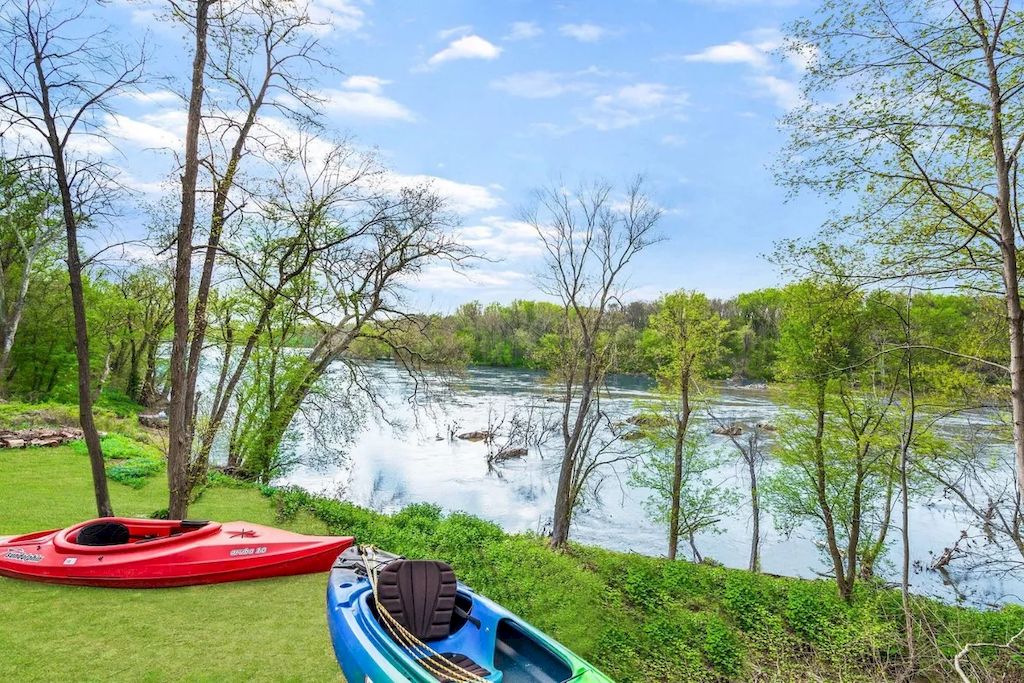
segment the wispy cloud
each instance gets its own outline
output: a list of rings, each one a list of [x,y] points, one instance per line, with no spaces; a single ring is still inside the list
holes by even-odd
[[[309,0],[307,7],[308,15],[312,21],[321,25],[324,33],[332,31],[347,32],[351,33],[359,31],[364,26],[366,19],[363,9],[351,0]]]
[[[528,21],[518,21],[512,23],[509,33],[504,38],[510,41],[529,40],[538,37],[543,34],[543,30],[536,23]]]
[[[524,286],[529,282],[530,274],[514,270],[499,270],[495,269],[458,271],[444,267],[434,266],[426,268],[415,277],[415,283],[418,289],[441,290],[449,294],[452,290],[467,289],[502,289],[516,286],[517,292],[522,292]]]
[[[368,75],[351,75],[343,81],[340,89],[327,89],[318,93],[324,100],[322,107],[325,113],[332,117],[343,120],[380,120],[415,121],[415,116],[409,109],[397,101],[382,94],[383,88],[391,81]]]
[[[580,115],[580,121],[599,130],[606,131],[634,126],[660,117],[671,116],[682,119],[682,109],[688,102],[688,95],[680,89],[660,83],[638,83],[621,87],[612,92],[599,95],[593,98],[590,109]]]
[[[798,105],[801,97],[799,87],[795,79],[791,77],[792,71],[803,72],[814,58],[813,54],[788,55],[788,72],[785,56],[778,53],[784,42],[780,32],[774,28],[763,28],[749,32],[744,40],[737,40],[709,46],[697,52],[678,55],[664,55],[659,61],[674,60],[695,63],[724,64],[742,64],[750,70],[744,80],[753,86],[754,95],[771,99],[781,108],[788,110]]]
[[[459,232],[460,242],[480,253],[484,253],[493,258],[503,259],[526,258],[539,256],[543,251],[536,231],[532,225],[521,221],[511,220],[498,216],[485,216],[476,224],[462,228]]]
[[[599,87],[595,79],[610,75],[594,66],[587,69],[570,72],[558,72],[543,70],[515,73],[491,81],[491,87],[515,96],[531,99],[542,99],[556,97],[571,93],[586,94],[596,92]]]
[[[429,58],[426,63],[426,68],[435,68],[443,63],[452,61],[472,59],[491,60],[496,59],[501,53],[503,49],[477,35],[473,34],[461,37],[453,41],[446,47]]]
[[[751,77],[751,82],[758,88],[761,95],[773,99],[780,108],[786,110],[793,109],[800,104],[802,97],[799,86],[794,81],[769,74],[764,74]]]
[[[121,96],[133,101],[144,104],[167,104],[175,102],[181,102],[182,98],[178,94],[168,90],[155,90],[157,91],[134,92],[126,92]]]
[[[604,27],[590,23],[570,23],[560,26],[559,31],[563,35],[581,42],[592,43],[597,42],[610,35],[611,31]]]
[[[458,35],[459,37],[471,34],[474,26],[466,24],[467,25],[460,25],[445,29],[442,30],[437,33],[437,37],[441,40],[447,40]]]
[[[404,174],[391,172],[384,178],[385,186],[395,190],[403,187],[416,186],[428,186],[435,192],[446,199],[453,210],[463,214],[468,213],[493,210],[503,203],[502,199],[495,194],[493,188],[481,185],[459,182],[446,178],[424,174]]]
[[[727,63],[743,63],[756,68],[764,68],[768,66],[769,62],[764,50],[752,44],[741,41],[733,41],[728,43],[710,46],[699,52],[682,56],[681,60],[689,62],[701,62],[722,64]]]

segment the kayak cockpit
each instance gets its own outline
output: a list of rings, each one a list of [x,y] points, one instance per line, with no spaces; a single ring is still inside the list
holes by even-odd
[[[573,672],[567,663],[520,628],[513,622],[507,619],[499,622],[496,637],[495,655],[494,659],[495,667],[503,673],[502,683],[560,683],[571,680]]]
[[[59,551],[79,554],[129,552],[143,544],[149,547],[178,543],[186,540],[190,541],[218,533],[221,527],[220,523],[197,520],[157,520],[122,518],[103,518],[86,521],[59,531],[54,536],[53,545]]]

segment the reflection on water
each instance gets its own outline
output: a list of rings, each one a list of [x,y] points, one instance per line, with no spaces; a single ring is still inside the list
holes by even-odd
[[[503,416],[534,410],[535,420],[546,414],[549,422],[561,407],[548,399],[556,393],[540,372],[476,367],[428,405],[415,410],[405,398],[411,392],[410,380],[394,367],[383,363],[373,368],[380,386],[387,386],[389,424],[370,416],[346,448],[347,458],[324,464],[321,446],[301,416],[297,421],[295,447],[303,464],[276,483],[297,484],[312,491],[341,496],[357,504],[388,512],[414,502],[434,502],[447,511],[462,510],[492,521],[511,531],[544,531],[549,525],[556,481],[559,437],[553,434],[544,448],[531,448],[528,456],[489,469],[485,444],[447,438],[449,433],[483,429]],[[628,470],[623,464],[605,471],[599,499],[590,501],[574,518],[573,539],[618,550],[657,555],[665,554],[666,532],[647,518],[642,505],[648,492],[627,487]],[[912,575],[913,591],[952,601],[958,597],[976,605],[1024,601],[1024,581],[1014,577],[953,576],[957,586],[946,585],[940,573],[923,570]],[[766,572],[810,578],[827,571],[810,529],[798,530],[788,538],[779,534],[769,519],[762,520],[762,566]],[[951,503],[941,500],[916,505],[911,512],[912,559],[923,566],[959,536],[965,522],[954,518]],[[749,558],[750,511],[742,507],[722,520],[724,533],[700,537],[698,543],[703,554],[728,566],[745,568]],[[747,423],[772,422],[780,410],[764,390],[753,388],[724,388],[716,395],[714,410],[719,419]],[[652,398],[650,381],[635,377],[614,377],[605,407],[617,421],[635,412],[636,401]],[[746,493],[745,469],[738,457],[717,473],[720,482]],[[879,571],[886,579],[898,580],[899,530],[895,526],[890,530],[891,552]],[[708,447],[733,448],[726,439],[714,436]],[[698,419],[697,428],[710,428]]]

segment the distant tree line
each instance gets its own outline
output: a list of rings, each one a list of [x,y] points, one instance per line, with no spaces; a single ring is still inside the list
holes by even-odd
[[[546,301],[516,300],[507,304],[471,302],[459,306],[453,314],[427,316],[425,341],[436,358],[442,351],[459,364],[549,370],[552,366],[551,346],[557,341],[562,312],[560,305]],[[750,382],[773,382],[785,379],[780,370],[780,346],[790,292],[785,288],[766,288],[724,299],[705,297],[709,310],[722,321],[721,348],[713,363],[702,372],[703,379],[718,381],[732,379]],[[990,354],[996,354],[1005,340],[998,330],[1001,315],[998,298],[969,294],[917,292],[914,304],[929,313],[929,322],[950,337],[958,337],[957,345],[988,345]],[[659,366],[651,348],[656,331],[651,320],[663,312],[665,299],[634,302],[609,308],[609,329],[606,333],[612,349],[610,372],[656,376]],[[362,342],[352,351],[366,359],[389,357],[389,349]],[[977,370],[985,378],[996,382],[999,373],[981,366]],[[298,330],[292,341],[300,346],[304,341],[304,334]]]

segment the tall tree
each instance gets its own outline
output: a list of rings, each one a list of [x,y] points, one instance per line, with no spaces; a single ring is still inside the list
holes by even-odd
[[[89,336],[82,274],[83,266],[79,239],[82,226],[101,220],[110,207],[115,189],[114,175],[103,161],[82,153],[77,145],[85,136],[102,134],[104,117],[110,112],[111,100],[141,82],[144,59],[121,48],[108,31],[79,33],[87,24],[88,2],[55,3],[32,0],[7,3],[0,15],[0,79],[6,92],[0,93],[0,107],[4,122],[27,146],[26,157],[39,162],[52,179],[55,195],[59,197],[67,247],[66,257],[74,316],[78,378],[79,417],[90,458],[97,509],[100,516],[112,516],[98,431],[94,423],[90,365]]]
[[[645,192],[642,180],[638,178],[626,188],[624,200],[614,195],[612,186],[602,181],[569,193],[560,184],[537,193],[536,205],[525,213],[524,219],[534,227],[545,251],[541,287],[562,305],[559,334],[551,352],[553,372],[562,392],[563,407],[560,423],[563,447],[554,507],[551,544],[559,548],[568,541],[573,513],[594,473],[620,457],[612,453],[613,441],[600,439],[598,432],[608,423],[600,402],[601,387],[612,361],[614,349],[608,338],[611,325],[611,309],[619,303],[629,268],[636,255],[655,241],[654,231],[662,214]]]
[[[1024,38],[1024,13],[1012,0],[860,0],[853,2],[830,0],[823,4],[818,18],[798,22],[792,27],[790,45],[809,66],[804,82],[805,103],[786,118],[785,125],[792,135],[788,157],[781,167],[783,179],[795,187],[811,187],[833,195],[856,190],[863,201],[859,209],[835,221],[826,229],[826,240],[852,239],[863,243],[876,258],[871,278],[923,278],[938,286],[960,285],[999,293],[1003,299],[1008,333],[1008,369],[1018,495],[1024,496],[1024,318],[1020,290],[1019,253],[1024,232],[1020,223],[1018,169],[1024,142],[1024,56],[1017,47]]]
[[[699,383],[716,367],[722,352],[722,339],[726,324],[714,310],[703,293],[680,291],[665,296],[659,302],[658,311],[650,318],[642,339],[642,343],[660,390],[673,397],[674,408],[671,420],[672,466],[668,502],[668,558],[675,559],[679,541],[680,527],[680,506],[682,501],[686,443]]]
[[[780,344],[781,373],[797,388],[788,400],[798,407],[784,416],[773,449],[781,464],[768,486],[778,522],[787,528],[800,521],[812,521],[820,531],[840,597],[850,601],[858,576],[870,576],[875,562],[885,548],[894,497],[897,443],[893,433],[895,394],[901,378],[896,374],[877,380],[866,363],[872,327],[861,295],[842,282],[803,282],[788,286],[783,294],[784,312]]]
[[[169,445],[168,452],[169,514],[175,519],[186,515],[194,483],[205,475],[204,446],[196,448],[197,383],[208,326],[208,309],[214,286],[214,274],[228,223],[243,203],[242,163],[248,156],[288,135],[287,124],[266,121],[268,110],[305,122],[314,117],[317,97],[305,88],[306,70],[325,65],[316,58],[318,24],[310,18],[305,6],[293,3],[256,0],[228,3],[198,0],[193,4],[174,4],[174,13],[192,35],[193,55],[181,180],[181,205],[174,238],[176,250],[172,339],[170,361]],[[196,247],[197,196],[209,195],[205,245]],[[192,284],[193,255],[200,254],[199,280]],[[206,83],[214,83],[214,97],[207,97]],[[206,170],[207,187],[201,187],[200,169]]]

